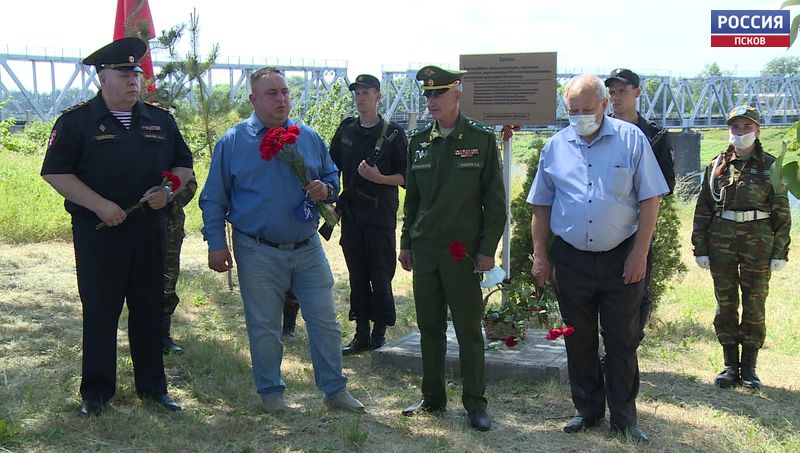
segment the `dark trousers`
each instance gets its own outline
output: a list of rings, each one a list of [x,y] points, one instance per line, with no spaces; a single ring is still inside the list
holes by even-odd
[[[604,416],[606,399],[609,407],[611,425],[623,428],[636,424],[636,399],[639,389],[639,372],[636,352],[639,333],[639,313],[645,281],[626,285],[623,281],[624,262],[633,244],[633,236],[610,251],[597,253],[580,251],[557,237],[551,248],[551,258],[553,263],[556,292],[564,322],[574,327],[575,333],[565,338],[568,360],[569,378],[573,402],[579,415],[590,418],[600,418]],[[605,377],[601,370],[598,351],[598,315],[606,351]]]
[[[142,396],[155,396],[166,393],[167,388],[161,349],[163,293],[163,273],[165,246],[165,226],[163,222],[149,221],[140,218],[127,221],[120,226],[95,231],[95,219],[73,219],[73,229],[78,285],[83,311],[83,346],[81,394],[84,399],[106,402],[112,398],[116,389],[116,369],[117,327],[123,304],[127,302],[129,312],[128,329],[131,356],[133,363],[136,392]]]
[[[646,274],[644,280],[644,288],[639,313],[639,336],[638,340],[640,344],[645,336],[644,330],[648,321],[652,305],[650,287],[652,276],[653,256],[652,243],[648,252],[646,264]]]
[[[463,382],[462,404],[467,411],[487,409],[484,374],[485,369],[484,342],[481,326],[483,304],[478,274],[474,273],[474,266],[470,260],[454,261],[448,253],[427,253],[423,250],[413,249],[413,288],[418,327],[421,335],[420,341],[423,365],[422,395],[425,401],[440,407],[445,407],[447,402],[445,371],[447,313],[449,308],[459,348],[460,370]]]
[[[391,326],[395,325],[396,313],[391,283],[396,269],[396,241],[394,228],[348,223],[343,223],[340,242],[349,272],[350,291],[350,303],[349,320],[366,319]]]

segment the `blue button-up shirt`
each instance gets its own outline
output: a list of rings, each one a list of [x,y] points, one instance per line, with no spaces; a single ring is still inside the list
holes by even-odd
[[[533,205],[552,206],[550,228],[557,235],[577,249],[587,251],[606,251],[612,249],[636,232],[638,224],[639,202],[650,198],[668,193],[668,188],[646,136],[635,125],[605,116],[597,137],[588,144],[569,126],[561,130],[550,139],[541,151],[537,173],[526,201]]]
[[[316,230],[319,216],[315,209],[313,221],[303,221],[293,213],[306,196],[300,181],[282,159],[262,160],[258,146],[267,128],[254,113],[250,117],[227,131],[215,146],[207,179],[199,200],[204,222],[202,232],[210,251],[226,248],[224,225],[226,219],[242,232],[277,243],[299,242],[309,238]],[[339,187],[338,170],[331,158],[323,141],[313,129],[299,122],[289,119],[284,127],[295,125],[302,128],[295,146],[303,158],[310,180],[318,179],[333,186],[333,193],[338,195]]]

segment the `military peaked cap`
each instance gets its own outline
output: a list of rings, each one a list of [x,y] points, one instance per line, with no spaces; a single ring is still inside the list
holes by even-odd
[[[429,65],[422,68],[416,73],[416,80],[422,81],[423,95],[427,97],[439,95],[460,84],[462,78],[466,71],[451,71],[440,68],[436,66]]]
[[[139,65],[139,61],[145,54],[147,50],[147,44],[139,38],[135,37],[126,37],[114,41],[99,49],[84,59],[82,64],[89,65],[94,65],[97,71],[108,68],[123,71],[130,71],[143,72]]]

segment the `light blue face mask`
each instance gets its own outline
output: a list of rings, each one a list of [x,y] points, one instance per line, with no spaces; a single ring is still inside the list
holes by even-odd
[[[599,129],[600,125],[597,121],[596,117],[593,113],[588,115],[569,115],[569,122],[570,124],[580,136],[587,136],[591,135]]]
[[[479,285],[483,288],[491,288],[502,283],[503,279],[505,278],[506,274],[503,268],[498,266],[496,266],[488,271],[483,271],[483,278]]]

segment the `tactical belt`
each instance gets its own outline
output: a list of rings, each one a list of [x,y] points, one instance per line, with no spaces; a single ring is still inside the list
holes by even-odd
[[[282,250],[294,250],[305,245],[309,243],[311,238],[308,238],[302,241],[293,243],[277,243],[267,240],[256,235],[252,235],[235,228],[237,232],[238,232],[252,239],[258,243],[272,247]]]
[[[723,219],[739,222],[748,222],[750,221],[766,219],[770,217],[770,213],[758,210],[744,211],[723,210],[717,213],[717,216]]]

